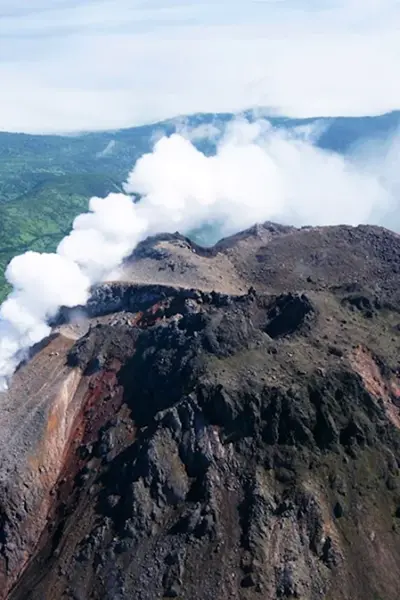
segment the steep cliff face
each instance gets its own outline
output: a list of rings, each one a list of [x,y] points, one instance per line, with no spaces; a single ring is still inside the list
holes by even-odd
[[[11,390],[1,405],[0,570],[2,597],[13,599],[152,599],[165,597],[236,600],[291,598],[341,600],[397,600],[400,594],[400,365],[398,361],[400,310],[393,284],[396,280],[400,241],[385,230],[338,228],[319,230],[276,229],[267,224],[203,252],[178,236],[143,244],[134,260],[152,265],[155,284],[108,284],[94,292],[86,323],[75,326],[59,325],[57,332],[16,374]],[[196,289],[190,276],[189,252],[205,278],[209,269],[214,282],[219,262],[231,265],[230,293]],[[178,286],[160,284],[158,266],[173,255],[181,278]],[[282,248],[281,272],[271,277],[280,261],[268,244]],[[321,259],[327,265],[310,268]]]

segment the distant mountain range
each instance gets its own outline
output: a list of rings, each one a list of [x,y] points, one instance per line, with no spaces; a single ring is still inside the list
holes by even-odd
[[[0,132],[0,274],[4,272],[6,265],[13,256],[29,249],[41,251],[53,251],[62,237],[69,231],[73,218],[87,207],[88,199],[94,195],[105,195],[112,191],[122,191],[121,185],[137,160],[144,152],[150,151],[157,135],[161,133],[171,134],[184,123],[186,127],[192,128],[204,125],[213,125],[220,129],[236,116],[231,114],[197,114],[181,119],[174,119],[159,123],[115,131],[88,133],[72,136],[31,135]],[[353,145],[366,139],[387,137],[400,126],[400,111],[375,117],[311,119],[291,119],[280,117],[266,117],[277,128],[307,128],[321,122],[323,126],[316,143],[319,147],[346,154]],[[215,149],[215,139],[199,139],[195,143],[204,153],[211,154]],[[1,274],[0,279],[0,300],[4,298],[8,289]],[[253,112],[246,112],[241,115],[253,121],[257,117]]]

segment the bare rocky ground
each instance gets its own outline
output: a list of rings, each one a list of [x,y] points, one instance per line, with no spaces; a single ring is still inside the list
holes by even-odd
[[[96,289],[87,309],[61,312],[52,335],[16,373],[10,391],[0,399],[0,597],[15,600],[99,599],[266,600],[293,598],[308,600],[397,600],[400,596],[400,296],[400,237],[376,227],[288,228],[267,223],[224,240],[211,249],[199,248],[177,233],[145,241],[123,267],[123,280]]]

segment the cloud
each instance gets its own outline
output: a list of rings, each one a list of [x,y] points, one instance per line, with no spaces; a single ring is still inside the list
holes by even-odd
[[[393,215],[397,215],[400,189],[400,134],[393,135],[391,139],[359,147],[351,155],[343,156],[319,148],[313,144],[313,135],[300,130],[277,130],[266,120],[261,119],[252,123],[239,119],[228,124],[219,136],[215,155],[206,156],[195,147],[191,140],[194,134],[186,129],[185,136],[178,133],[157,140],[152,152],[144,155],[138,160],[125,185],[126,194],[111,194],[105,198],[91,198],[88,213],[77,216],[69,235],[61,241],[56,254],[27,253],[14,258],[7,267],[6,276],[14,290],[0,308],[0,386],[4,385],[29,347],[49,334],[48,320],[54,317],[61,305],[72,307],[86,302],[92,286],[110,277],[141,240],[152,234],[165,231],[187,233],[212,224],[218,237],[234,233],[255,223],[271,220],[298,225],[380,223],[394,227]],[[141,194],[140,202],[132,201],[132,194]]]
[[[322,116],[377,114],[400,108],[400,91],[396,77],[400,47],[398,32],[400,5],[396,0],[331,0],[324,4],[311,0],[254,1],[244,0],[176,0],[172,3],[160,0],[133,3],[129,0],[39,0],[1,0],[0,5],[0,33],[1,39],[0,74],[3,92],[0,101],[0,129],[36,132],[60,132],[123,127],[201,111],[238,111],[253,106],[263,106],[288,116]]]
[[[26,252],[25,254],[15,257],[10,263],[6,271],[6,278],[13,287],[13,291],[0,307],[0,389],[4,388],[5,381],[4,377],[11,374],[30,347],[44,338],[50,333],[50,328],[47,323],[48,319],[55,315],[61,305],[74,306],[87,303],[90,282],[76,263],[69,260],[58,254],[42,254],[34,252]]]
[[[400,187],[400,134],[382,143],[364,144],[347,157],[317,148],[314,142],[321,130],[319,124],[305,133],[301,127],[286,131],[275,129],[266,119],[250,123],[244,120],[237,120],[227,126],[224,134],[218,144],[216,156],[207,157],[194,147],[189,139],[177,134],[163,138],[156,143],[153,152],[141,157],[129,177],[125,188],[128,193],[138,192],[142,197],[142,209],[155,217],[147,218],[155,232],[163,229],[187,231],[210,222],[219,222],[218,236],[228,235],[255,223],[270,220],[297,225],[322,225],[372,223],[378,222],[390,226],[393,222],[387,216],[397,209],[396,197]]]

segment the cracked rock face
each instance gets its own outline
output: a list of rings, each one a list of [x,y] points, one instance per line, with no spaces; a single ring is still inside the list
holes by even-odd
[[[202,252],[180,236],[160,237],[137,251],[138,270],[163,261],[175,260],[174,278],[183,277],[188,264],[205,279],[210,268],[210,281],[217,282],[216,264],[231,265],[230,289],[196,288],[191,280],[168,286],[156,282],[108,284],[95,292],[89,307],[89,320],[80,335],[71,336],[69,326],[63,326],[17,373],[1,407],[0,516],[0,586],[2,597],[12,600],[171,598],[209,600],[298,599],[311,600],[397,600],[400,596],[398,569],[400,562],[400,429],[399,308],[394,291],[383,286],[365,287],[371,272],[397,275],[394,261],[400,242],[393,236],[389,263],[384,261],[390,233],[371,229],[332,228],[325,230],[298,230],[266,224]],[[285,283],[272,273],[280,261],[274,253],[279,243],[287,263],[299,266]],[[370,260],[356,280],[357,261],[368,245]],[[340,268],[330,258],[343,260]]]

